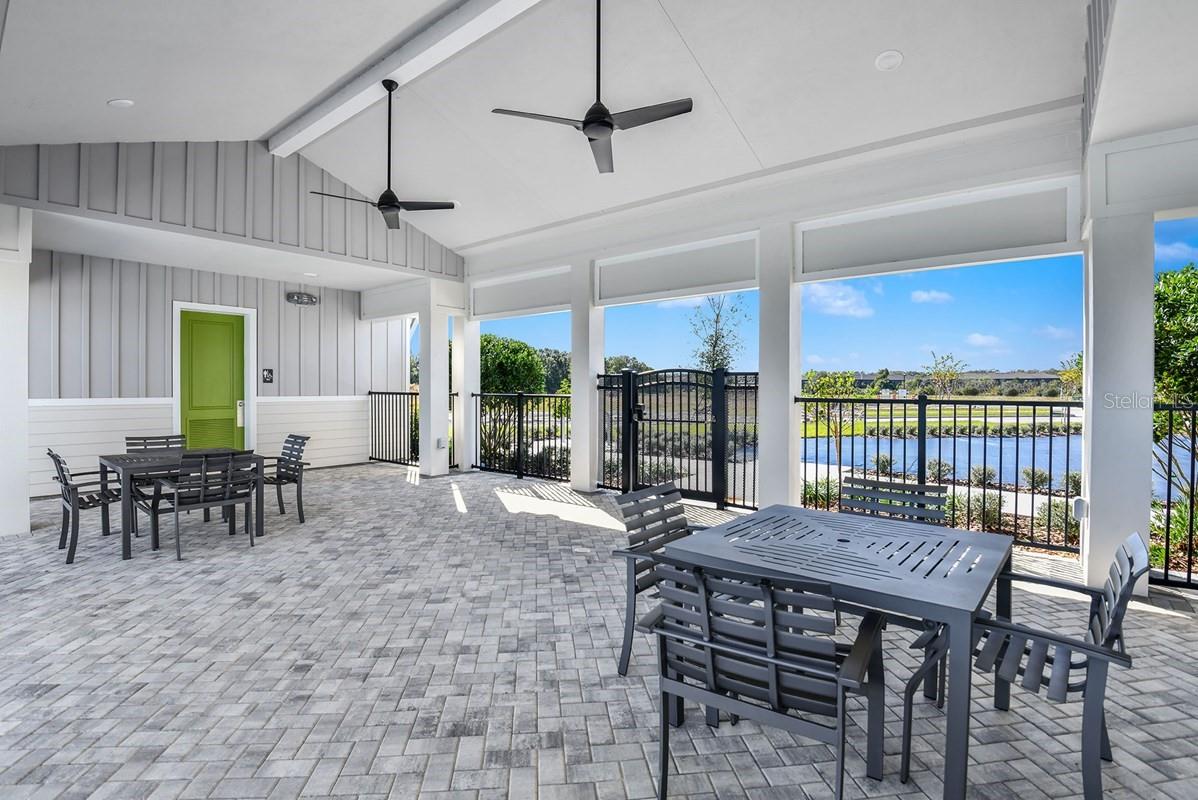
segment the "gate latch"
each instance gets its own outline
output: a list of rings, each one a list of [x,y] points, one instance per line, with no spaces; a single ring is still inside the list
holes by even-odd
[[[634,407],[634,416],[637,421],[643,421],[644,417],[644,408],[643,404],[636,404]]]

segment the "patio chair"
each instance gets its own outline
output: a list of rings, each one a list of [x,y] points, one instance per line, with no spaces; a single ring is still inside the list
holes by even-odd
[[[775,580],[756,575],[698,567],[658,555],[623,551],[624,557],[651,565],[662,601],[637,627],[657,636],[661,710],[659,799],[667,797],[669,764],[669,727],[683,723],[683,700],[732,713],[734,725],[741,717],[833,746],[836,753],[835,797],[843,797],[847,693],[864,694],[867,707],[867,775],[880,781],[883,767],[884,677],[881,638],[884,618],[875,612],[864,617],[851,644],[838,644],[831,636],[836,633],[835,602],[828,586],[812,582]]]
[[[168,434],[170,435],[125,436],[126,453],[140,452],[157,449],[186,449],[186,436],[182,434]]]
[[[298,518],[301,523],[305,522],[302,500],[303,468],[309,464],[302,460],[303,452],[310,437],[305,435],[289,434],[285,440],[279,457],[264,457],[268,470],[263,478],[266,484],[275,485],[280,515],[285,513],[282,489],[284,485],[292,484],[296,485],[296,503]],[[273,472],[269,470],[273,461]]]
[[[1085,800],[1100,800],[1102,794],[1101,760],[1113,761],[1106,722],[1105,695],[1109,665],[1131,667],[1131,659],[1125,652],[1122,622],[1136,583],[1149,570],[1149,553],[1138,533],[1133,533],[1120,545],[1102,590],[1042,576],[1007,573],[1013,581],[1042,585],[1070,591],[1089,597],[1090,603],[1084,640],[997,619],[985,611],[974,624],[975,668],[984,672],[994,671],[996,678],[1013,684],[1020,677],[1019,685],[1037,695],[1045,687],[1048,701],[1064,702],[1071,696],[1083,696],[1082,731],[1082,766],[1083,788]],[[923,672],[945,659],[948,639],[940,628],[927,641],[930,655],[908,684],[905,692],[901,781],[906,782],[909,776],[912,697]]]
[[[666,544],[689,535],[702,527],[689,525],[681,500],[681,493],[673,483],[666,483],[620,495],[615,498],[626,528],[628,549],[633,552],[648,554],[660,552]],[[629,559],[627,565],[626,603],[623,642],[618,664],[618,674],[626,676],[631,654],[632,638],[636,623],[636,596],[654,587],[654,574],[650,561]]]
[[[119,488],[101,489],[99,478],[83,481],[79,478],[99,475],[99,471],[72,473],[64,459],[51,449],[47,449],[47,454],[53,463],[56,473],[54,480],[60,485],[62,512],[62,524],[58,549],[68,548],[66,564],[72,564],[76,554],[79,526],[79,514],[81,510],[88,510],[120,502],[121,496]]]
[[[180,513],[194,510],[218,508],[226,510],[230,537],[236,533],[236,506],[244,505],[245,527],[251,548],[255,545],[251,510],[258,478],[257,461],[250,451],[224,454],[184,454],[180,460],[178,475],[157,480],[155,495],[158,507],[150,519],[156,520],[157,513],[173,513],[177,560],[181,560]]]
[[[885,517],[939,525],[945,524],[945,507],[947,500],[947,487],[942,485],[930,485],[879,480],[855,477],[843,477],[840,483],[841,494],[839,507],[842,513]]]

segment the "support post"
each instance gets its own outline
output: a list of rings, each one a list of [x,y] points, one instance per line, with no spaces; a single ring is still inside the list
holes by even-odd
[[[1148,212],[1115,217],[1094,218],[1091,223],[1085,259],[1084,356],[1083,494],[1088,510],[1082,521],[1082,560],[1087,584],[1101,588],[1120,542],[1133,530],[1147,538],[1150,524],[1154,374],[1154,216]],[[1146,583],[1137,589],[1147,592]]]
[[[722,367],[713,370],[711,407],[712,415],[712,435],[711,484],[714,500],[718,508],[724,508],[727,500],[728,429],[726,385],[726,369]]]
[[[758,400],[758,507],[780,503],[793,505],[798,497],[799,455],[797,408],[794,399],[799,390],[800,316],[799,290],[794,281],[794,227],[787,223],[773,223],[760,228],[758,245],[759,327],[760,368]]]
[[[29,369],[28,322],[30,264],[32,259],[32,212],[28,209],[0,204],[0,316],[5,320],[6,330],[0,341],[0,374],[6,376],[0,388],[0,416],[4,421],[0,429],[0,534],[28,533],[30,529],[29,501],[28,380]]]
[[[571,489],[589,493],[596,490],[601,478],[602,440],[600,425],[601,414],[599,396],[596,386],[597,376],[603,372],[604,354],[604,311],[594,303],[592,261],[571,265],[570,276],[571,319],[571,344],[570,461]]]
[[[637,452],[639,448],[636,439],[636,372],[627,368],[621,371],[621,431],[620,435],[621,491],[625,493],[636,490],[639,471],[637,464]]]
[[[468,319],[463,313],[452,317],[453,333],[451,390],[457,393],[454,409],[454,455],[459,468],[468,470],[476,459],[476,438],[478,430],[477,407],[475,395],[480,391],[480,322]]]
[[[917,399],[917,483],[924,486],[927,482],[927,414],[928,398],[926,394],[920,393]]]
[[[419,471],[422,476],[430,477],[448,474],[448,453],[449,421],[448,407],[449,381],[449,315],[446,308],[437,303],[430,284],[430,294],[418,314],[420,354],[419,393]]]

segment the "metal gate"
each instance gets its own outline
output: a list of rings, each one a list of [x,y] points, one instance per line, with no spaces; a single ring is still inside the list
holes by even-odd
[[[601,486],[626,491],[672,480],[685,497],[713,502],[720,506],[756,507],[757,373],[735,373],[722,370],[667,369],[638,373],[630,371],[599,376],[603,465]]]

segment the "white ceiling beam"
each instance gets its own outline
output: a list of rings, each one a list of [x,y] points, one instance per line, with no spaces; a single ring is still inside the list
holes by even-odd
[[[268,141],[269,152],[280,157],[289,156],[387,95],[380,82],[385,78],[391,78],[401,86],[416,79],[520,16],[543,0],[465,0],[379,60],[350,79],[331,94],[271,135]]]

